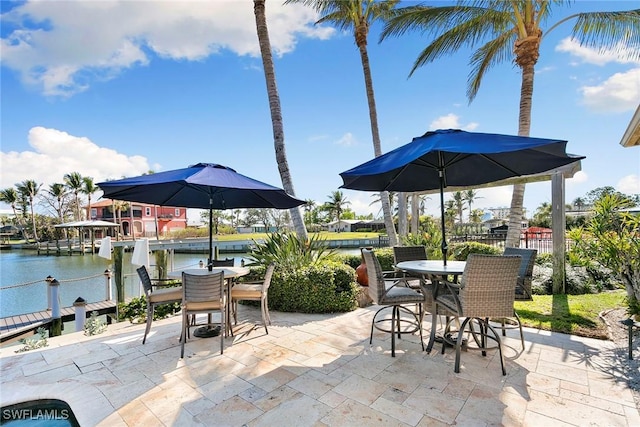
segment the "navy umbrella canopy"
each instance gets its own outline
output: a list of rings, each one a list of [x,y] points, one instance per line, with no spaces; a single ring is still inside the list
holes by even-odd
[[[565,153],[567,141],[496,134],[468,132],[456,129],[429,131],[409,143],[344,172],[340,174],[343,180],[342,188],[369,191],[417,192],[439,189],[441,202],[442,249],[445,262],[447,249],[444,221],[444,190],[447,186],[460,187],[471,187],[511,178],[542,173],[579,161],[585,157]]]
[[[287,209],[297,207],[305,202],[289,195],[284,190],[240,174],[233,169],[222,165],[206,163],[200,163],[185,168],[111,181],[102,182],[97,184],[104,193],[103,197],[120,200],[166,206],[209,209],[210,219],[210,245],[209,266],[211,266],[212,255],[212,233],[211,218],[213,209],[220,210],[242,208],[264,208]]]

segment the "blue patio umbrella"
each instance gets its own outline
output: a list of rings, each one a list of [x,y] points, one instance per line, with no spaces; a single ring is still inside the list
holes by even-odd
[[[244,208],[263,208],[290,209],[306,203],[289,195],[284,190],[245,176],[228,167],[219,164],[199,163],[186,168],[97,183],[98,187],[104,192],[103,197],[120,200],[166,206],[209,209],[209,270],[213,256],[212,210]]]
[[[539,174],[579,161],[585,157],[566,153],[566,140],[535,138],[496,134],[468,132],[456,129],[429,131],[409,143],[344,172],[339,175],[344,179],[341,188],[370,191],[420,192],[439,189],[441,206],[442,250],[445,264],[448,249],[445,234],[444,209],[444,189],[449,186],[456,187],[472,187],[516,177]]]

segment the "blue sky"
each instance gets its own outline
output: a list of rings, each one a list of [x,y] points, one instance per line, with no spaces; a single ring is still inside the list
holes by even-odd
[[[251,177],[282,187],[275,159],[270,115],[251,1],[102,1],[28,2],[1,2],[2,16],[0,189],[31,178],[47,187],[74,170],[97,181],[179,168],[200,162],[221,163]],[[313,26],[317,17],[310,9],[268,0],[266,10],[284,122],[286,151],[297,197],[323,203],[342,184],[339,173],[374,157],[360,57],[351,34],[339,32],[329,26]],[[640,149],[622,147],[619,143],[640,100],[640,64],[583,48],[567,38],[572,24],[564,24],[544,37],[535,76],[531,136],[569,140],[568,152],[587,156],[579,173],[565,184],[568,202],[598,187],[611,186],[627,194],[640,193]],[[413,62],[429,40],[416,33],[378,43],[380,25],[370,31],[369,48],[383,153],[391,150],[432,129],[451,128],[517,135],[520,71],[510,62],[489,71],[472,105],[466,100],[469,50],[425,66],[407,78]],[[628,10],[638,5],[631,1],[578,1],[570,8],[556,9],[546,28],[569,14],[591,10]],[[511,186],[480,190],[475,208],[510,206]],[[524,203],[530,214],[542,203],[551,201],[550,182],[527,185]],[[352,209],[361,214],[380,212],[371,193],[343,190]],[[428,203],[428,212],[439,213],[438,197],[432,196]]]

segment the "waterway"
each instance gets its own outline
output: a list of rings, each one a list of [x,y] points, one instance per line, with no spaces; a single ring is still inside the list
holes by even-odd
[[[25,250],[0,250],[0,317],[6,317],[48,309],[46,276],[51,276],[60,282],[59,290],[61,307],[71,306],[79,296],[89,303],[106,300],[106,279],[103,273],[107,269],[112,269],[111,261],[92,254],[65,256],[51,256],[37,255],[35,251]],[[125,299],[141,295],[141,290],[135,265],[131,264],[131,252],[125,252],[123,264],[124,274]],[[200,261],[206,261],[206,255],[177,253],[169,261],[168,269],[173,270],[197,267]],[[242,260],[247,258],[247,254],[223,254],[219,258],[235,257],[235,265],[239,266]],[[346,253],[358,253],[359,249],[344,249],[337,252]],[[112,283],[112,294],[115,299],[115,283]],[[151,261],[151,269],[155,270],[153,255]]]
[[[0,251],[0,318],[47,309],[47,275],[60,281],[60,303],[62,307],[72,306],[74,301],[80,296],[88,303],[102,301],[106,296],[106,279],[103,273],[107,269],[112,269],[111,261],[96,255],[49,256],[37,255],[35,251],[25,250]],[[129,298],[140,295],[140,284],[135,270],[137,266],[131,264],[131,252],[125,252],[123,262],[125,289],[125,297]],[[173,254],[173,269],[196,268],[201,260],[206,262],[206,256],[202,254]],[[246,254],[222,254],[221,258],[235,257],[235,265],[239,265]],[[112,291],[115,298],[115,282]],[[26,283],[32,283],[24,286],[18,286]],[[152,255],[151,264],[155,263]],[[152,264],[151,269],[155,268]]]

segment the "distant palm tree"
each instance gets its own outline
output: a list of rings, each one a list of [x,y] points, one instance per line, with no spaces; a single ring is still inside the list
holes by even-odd
[[[586,200],[580,197],[574,199],[572,203],[573,206],[576,210],[581,211],[583,210],[586,205]]]
[[[455,208],[456,208],[457,216],[459,220],[460,223],[463,223],[463,215],[465,199],[463,193],[460,191],[455,191],[452,196]]]
[[[265,0],[254,0],[254,12],[256,23],[257,34],[261,53],[269,103],[271,114],[276,160],[283,186],[286,192],[295,197],[295,192],[285,150],[283,122],[279,95],[276,82],[275,72],[265,12]],[[308,235],[300,208],[296,207],[289,210],[291,214],[291,218],[298,237],[301,241],[308,241]]]
[[[18,214],[16,207],[16,205],[19,201],[19,196],[15,188],[7,188],[0,191],[0,201],[10,205],[13,211],[14,217],[17,224],[20,228],[24,239],[27,240],[25,228],[21,218]]]
[[[34,210],[34,200],[38,193],[42,185],[37,183],[33,180],[25,180],[18,184],[17,185],[18,193],[20,193],[29,200],[30,212],[34,239],[37,243],[38,239],[35,217]]]
[[[317,24],[329,22],[335,24],[340,30],[352,32],[359,51],[363,70],[368,103],[373,145],[375,157],[382,155],[379,132],[377,114],[372,77],[368,55],[367,42],[370,26],[376,21],[385,19],[391,16],[391,12],[399,0],[286,0],[284,4],[293,3],[301,3],[312,7],[323,16],[315,23]],[[381,194],[381,201],[386,230],[392,246],[399,244],[393,220],[392,210],[387,197]],[[399,214],[406,215],[406,209]]]
[[[470,189],[463,192],[463,196],[464,202],[465,200],[468,205],[469,214],[470,216],[473,211],[472,210],[472,204],[479,198],[477,191],[472,189]],[[471,222],[472,222],[470,218],[469,220]]]
[[[83,184],[81,190],[82,193],[87,195],[88,199],[87,214],[87,220],[92,220],[91,213],[91,206],[92,194],[96,193],[100,189],[94,183],[92,177],[83,177],[82,180]]]
[[[79,194],[82,190],[83,186],[83,178],[79,172],[73,172],[64,175],[64,181],[66,185],[74,194],[75,212],[74,219],[79,222],[82,219],[80,211],[80,207]]]
[[[326,204],[328,210],[331,214],[335,215],[336,220],[339,221],[346,205],[350,204],[351,202],[347,200],[342,191],[333,191],[329,197],[329,200]]]

